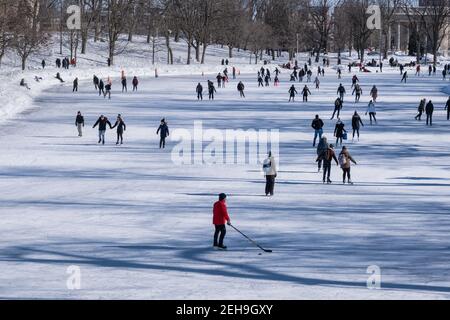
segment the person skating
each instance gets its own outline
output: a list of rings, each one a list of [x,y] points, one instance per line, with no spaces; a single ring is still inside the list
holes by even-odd
[[[241,98],[245,98],[245,92],[244,94],[245,86],[242,82],[243,81],[240,81],[237,86],[237,90],[239,91],[240,95]]]
[[[117,140],[116,145],[119,145],[119,140],[121,145],[123,144],[123,135],[125,130],[126,132],[126,125],[121,115],[119,114],[117,118],[116,122],[112,128],[110,129],[113,129],[117,127]]]
[[[341,101],[344,102],[344,96],[345,98],[346,91],[343,85],[341,84],[340,84],[337,90],[337,94],[338,94]]]
[[[270,75],[268,74],[266,74],[265,79],[265,86],[268,87],[270,86]]]
[[[279,76],[275,76],[274,81],[274,86],[277,87],[280,85],[280,81],[278,77]]]
[[[57,79],[62,83],[66,82],[61,78],[61,76],[59,72],[58,72],[55,77]]]
[[[85,125],[84,117],[82,115],[80,111],[77,114],[75,121],[75,126],[77,127],[78,133],[78,137],[82,137],[83,135],[83,128]]]
[[[136,91],[138,91],[139,80],[138,79],[135,75],[132,81],[133,88],[133,92]]]
[[[334,147],[331,143],[326,150],[318,157],[316,161],[319,162],[319,161],[323,161],[323,181],[324,185],[326,183],[331,184],[332,182],[330,178],[331,176],[331,169],[332,161],[334,160],[337,166],[339,166],[338,160],[335,153],[334,148]]]
[[[313,147],[317,146],[316,145],[317,138],[319,137],[320,141],[322,139],[324,123],[320,118],[319,115],[316,115],[315,119],[313,121],[311,127],[315,130],[315,134],[313,143]]]
[[[339,117],[338,120],[335,126],[334,135],[336,138],[336,146],[339,146],[339,141],[340,143],[341,147],[342,146],[344,138],[344,137],[347,133],[347,131],[345,129],[345,125],[341,120]]]
[[[450,119],[450,96],[447,102],[444,110],[447,110],[447,121],[449,121]]]
[[[107,95],[109,100],[110,98],[111,100],[111,96],[112,82],[110,81],[109,80],[105,86],[105,90],[104,97],[105,99]]]
[[[162,119],[159,127],[156,134],[158,135],[159,133],[160,137],[160,149],[164,149],[166,144],[166,139],[170,134],[169,130],[168,125],[165,119]]]
[[[218,88],[221,88],[222,86],[222,79],[223,79],[221,74],[219,73],[216,77],[217,82],[218,86]]]
[[[342,77],[342,71],[339,67],[337,71],[338,77],[338,79],[341,79]]]
[[[353,91],[352,95],[355,95],[355,103],[358,103],[360,100],[362,93],[363,95],[363,91],[362,89],[358,83],[356,83]]]
[[[303,97],[303,102],[308,102],[308,96],[312,94],[311,93],[308,87],[307,88],[306,84],[302,91]]]
[[[352,88],[354,88],[359,81],[358,77],[355,75],[354,75],[352,79]]]
[[[419,76],[421,75],[421,66],[419,65],[417,65],[416,70],[416,74],[414,75]]]
[[[25,80],[23,77],[20,82],[20,86],[27,88],[25,89],[31,90],[31,89],[25,81]]]
[[[231,225],[231,220],[228,213],[226,202],[227,196],[223,193],[219,195],[219,201],[216,202],[213,207],[213,224],[215,227],[215,231],[213,241],[213,247],[221,250],[225,250],[228,248],[224,245],[224,241],[226,233],[226,224]]]
[[[378,88],[374,85],[372,89],[371,90],[370,95],[375,103],[377,102],[378,94]]]
[[[400,83],[405,82],[406,85],[407,81],[408,75],[406,70],[403,74],[403,76],[401,81],[402,82]]]
[[[123,76],[121,81],[122,87],[122,93],[125,92],[127,92],[127,78],[124,76]]]
[[[93,82],[96,92],[99,88],[99,79],[95,74],[93,77]]]
[[[426,101],[426,99],[422,99],[419,105],[418,109],[418,113],[415,118],[415,120],[421,121],[422,116],[425,111]]]
[[[320,157],[329,147],[327,137],[323,136],[322,137],[319,142],[317,149],[317,156]],[[317,162],[318,162],[318,172],[320,172],[322,167],[323,159],[321,158],[319,158]]]
[[[214,100],[214,93],[216,93],[217,92],[214,86],[213,82],[208,82],[208,88],[209,96],[209,100]]]
[[[100,117],[94,125],[93,128],[97,128],[95,127],[99,126],[99,139],[98,143],[100,144],[101,142],[104,146],[105,142],[106,127],[108,124],[111,130],[112,126],[108,118],[103,115],[100,116]]]
[[[427,119],[426,125],[432,126],[433,124],[433,120],[434,106],[431,100],[430,100],[426,106],[425,111],[426,111]]]
[[[44,61],[43,59],[41,63],[42,69],[45,69],[46,63],[45,59]]]
[[[370,124],[373,125],[373,121],[375,121],[375,124],[377,124],[376,113],[376,107],[373,101],[371,100],[368,105],[368,107],[366,113],[366,117],[368,113],[370,117]]]
[[[356,165],[358,164],[350,154],[347,148],[344,146],[339,156],[338,161],[341,168],[343,172],[343,184],[345,184],[347,178],[348,184],[354,185],[353,184],[351,177],[351,163],[353,163]]]
[[[275,159],[271,152],[269,152],[268,156],[264,161],[263,165],[263,169],[266,180],[266,185],[265,192],[266,196],[273,196],[274,194],[275,180],[277,176],[277,169]]]
[[[341,99],[339,98],[337,98],[335,102],[335,106],[333,114],[331,118],[332,121],[335,118],[336,114],[338,118],[340,117],[340,113],[343,107],[343,103]]]
[[[258,78],[258,87],[264,87],[264,81],[262,76],[260,75]]]
[[[316,89],[319,90],[320,88],[320,81],[318,77],[316,77],[314,81],[315,86],[316,84]]]
[[[78,78],[75,78],[75,80],[73,80],[73,88],[72,92],[78,92]]]
[[[289,92],[290,96],[289,101],[290,103],[292,99],[293,102],[295,102],[295,97],[297,93],[298,95],[298,93],[294,85],[292,85],[288,92]]]
[[[279,76],[280,72],[281,73],[279,69],[278,68],[277,66],[274,72],[276,76]]]
[[[105,95],[105,91],[104,90],[105,86],[103,81],[104,80],[100,79],[98,87],[99,92],[99,96],[104,95]]]
[[[200,82],[199,84],[198,82],[197,88],[196,86],[197,99],[199,100],[203,100],[203,87]]]
[[[357,134],[358,142],[360,138],[360,127],[363,126],[364,128],[364,123],[363,123],[361,118],[357,112],[356,110],[352,118],[353,139],[353,142],[355,138],[355,134]]]

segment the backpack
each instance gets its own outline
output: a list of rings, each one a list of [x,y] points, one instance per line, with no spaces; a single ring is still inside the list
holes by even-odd
[[[339,157],[338,161],[341,168],[345,167],[347,165],[348,161],[348,160],[347,156],[343,153],[342,152],[339,156]]]

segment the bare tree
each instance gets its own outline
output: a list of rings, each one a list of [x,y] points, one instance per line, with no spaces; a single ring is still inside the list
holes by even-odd
[[[344,9],[350,22],[353,33],[353,39],[360,59],[362,64],[364,62],[365,54],[365,50],[367,49],[368,41],[374,30],[367,28],[367,22],[368,16],[367,11],[369,4],[370,0],[346,0],[344,4]]]
[[[11,18],[11,8],[13,1],[11,0],[0,0],[0,66],[7,49],[11,46],[13,38],[12,25],[13,22]]]
[[[124,51],[124,48],[118,48],[117,44],[119,37],[124,31],[127,25],[126,21],[132,8],[133,0],[107,0],[107,25],[108,33],[109,53],[109,57],[112,65],[114,62],[114,57],[118,54]]]
[[[439,48],[440,48],[449,28],[450,8],[450,0],[442,0],[422,1],[419,6],[412,0],[406,0],[407,2],[406,8],[411,11],[414,16],[418,17],[426,36],[433,55],[433,64],[437,65],[437,56]]]
[[[33,53],[37,52],[43,44],[45,44],[48,38],[48,34],[42,31],[41,27],[40,14],[41,4],[40,0],[18,0],[15,5],[15,20],[14,29],[13,45],[17,53],[21,59],[22,70],[25,70],[28,57]]]
[[[310,18],[311,24],[313,28],[314,32],[310,34],[315,44],[316,62],[319,62],[319,58],[322,50],[327,50],[328,46],[328,42],[330,35],[332,27],[332,23],[331,14],[333,7],[340,5],[340,0],[310,0],[308,6],[308,11]]]
[[[99,20],[99,15],[101,14],[101,10],[102,0],[79,0],[79,6],[80,4],[82,22],[81,27],[81,53],[84,54],[86,53],[86,48],[88,40],[88,35],[91,28],[94,23]]]

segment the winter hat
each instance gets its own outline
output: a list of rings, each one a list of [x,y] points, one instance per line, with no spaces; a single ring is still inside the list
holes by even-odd
[[[228,196],[224,193],[221,193],[219,196],[219,201],[222,201],[226,199],[227,197]]]

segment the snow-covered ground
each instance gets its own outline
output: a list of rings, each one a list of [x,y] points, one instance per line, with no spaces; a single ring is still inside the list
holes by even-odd
[[[326,123],[325,134],[331,138],[335,122],[329,121],[339,82],[334,71],[328,69],[319,92],[311,87],[313,94],[309,103],[287,103],[288,73],[283,71],[281,87],[257,88],[255,81],[257,66],[247,66],[239,78],[246,84],[247,99],[241,100],[236,90],[236,81],[230,81],[226,89],[219,89],[215,101],[196,102],[195,87],[199,81],[204,83],[223,67],[213,63],[222,53],[214,53],[206,67],[193,66],[172,71],[183,75],[174,76],[169,70],[160,77],[142,77],[139,93],[120,94],[118,79],[114,79],[112,101],[98,97],[89,79],[81,82],[79,94],[71,93],[71,77],[91,78],[93,71],[85,67],[62,75],[70,81],[63,85],[52,83],[30,97],[32,106],[2,124],[0,168],[0,271],[0,298],[135,299],[417,299],[450,298],[450,273],[448,269],[450,234],[450,158],[449,154],[450,124],[444,119],[445,83],[438,77],[411,77],[408,85],[400,84],[398,70],[388,70],[383,74],[358,74],[365,94],[360,104],[346,103],[342,117],[348,128],[354,110],[364,115],[370,89],[375,83],[379,88],[378,125],[370,126],[366,116],[360,143],[346,143],[359,165],[352,168],[355,186],[323,185],[315,163],[316,151],[312,147],[311,120],[319,113]],[[156,130],[162,116],[168,118],[170,129],[192,129],[195,121],[203,121],[204,129],[280,129],[280,169],[274,198],[264,198],[264,183],[259,166],[238,165],[182,166],[173,164],[171,151],[176,142],[170,140],[167,151],[159,151]],[[230,228],[225,242],[231,248],[227,253],[212,250],[212,206],[219,192],[227,193],[232,222],[274,253],[263,254]],[[124,146],[116,147],[114,130],[107,132],[107,146],[97,146],[97,130],[91,127],[101,113],[113,120],[119,112],[128,124]],[[433,129],[413,120],[420,98],[432,99],[437,109]],[[380,266],[382,274],[381,290],[367,290],[367,267]],[[81,290],[67,290],[69,266],[79,266],[81,271]],[[87,122],[83,139],[76,137],[75,116],[78,109],[83,112]],[[333,166],[332,180],[341,181],[341,170]],[[345,73],[342,82],[350,92],[351,74]],[[128,76],[138,70],[138,66],[126,66]],[[98,69],[100,76],[107,77],[106,69]],[[121,74],[119,65],[111,77]]]

